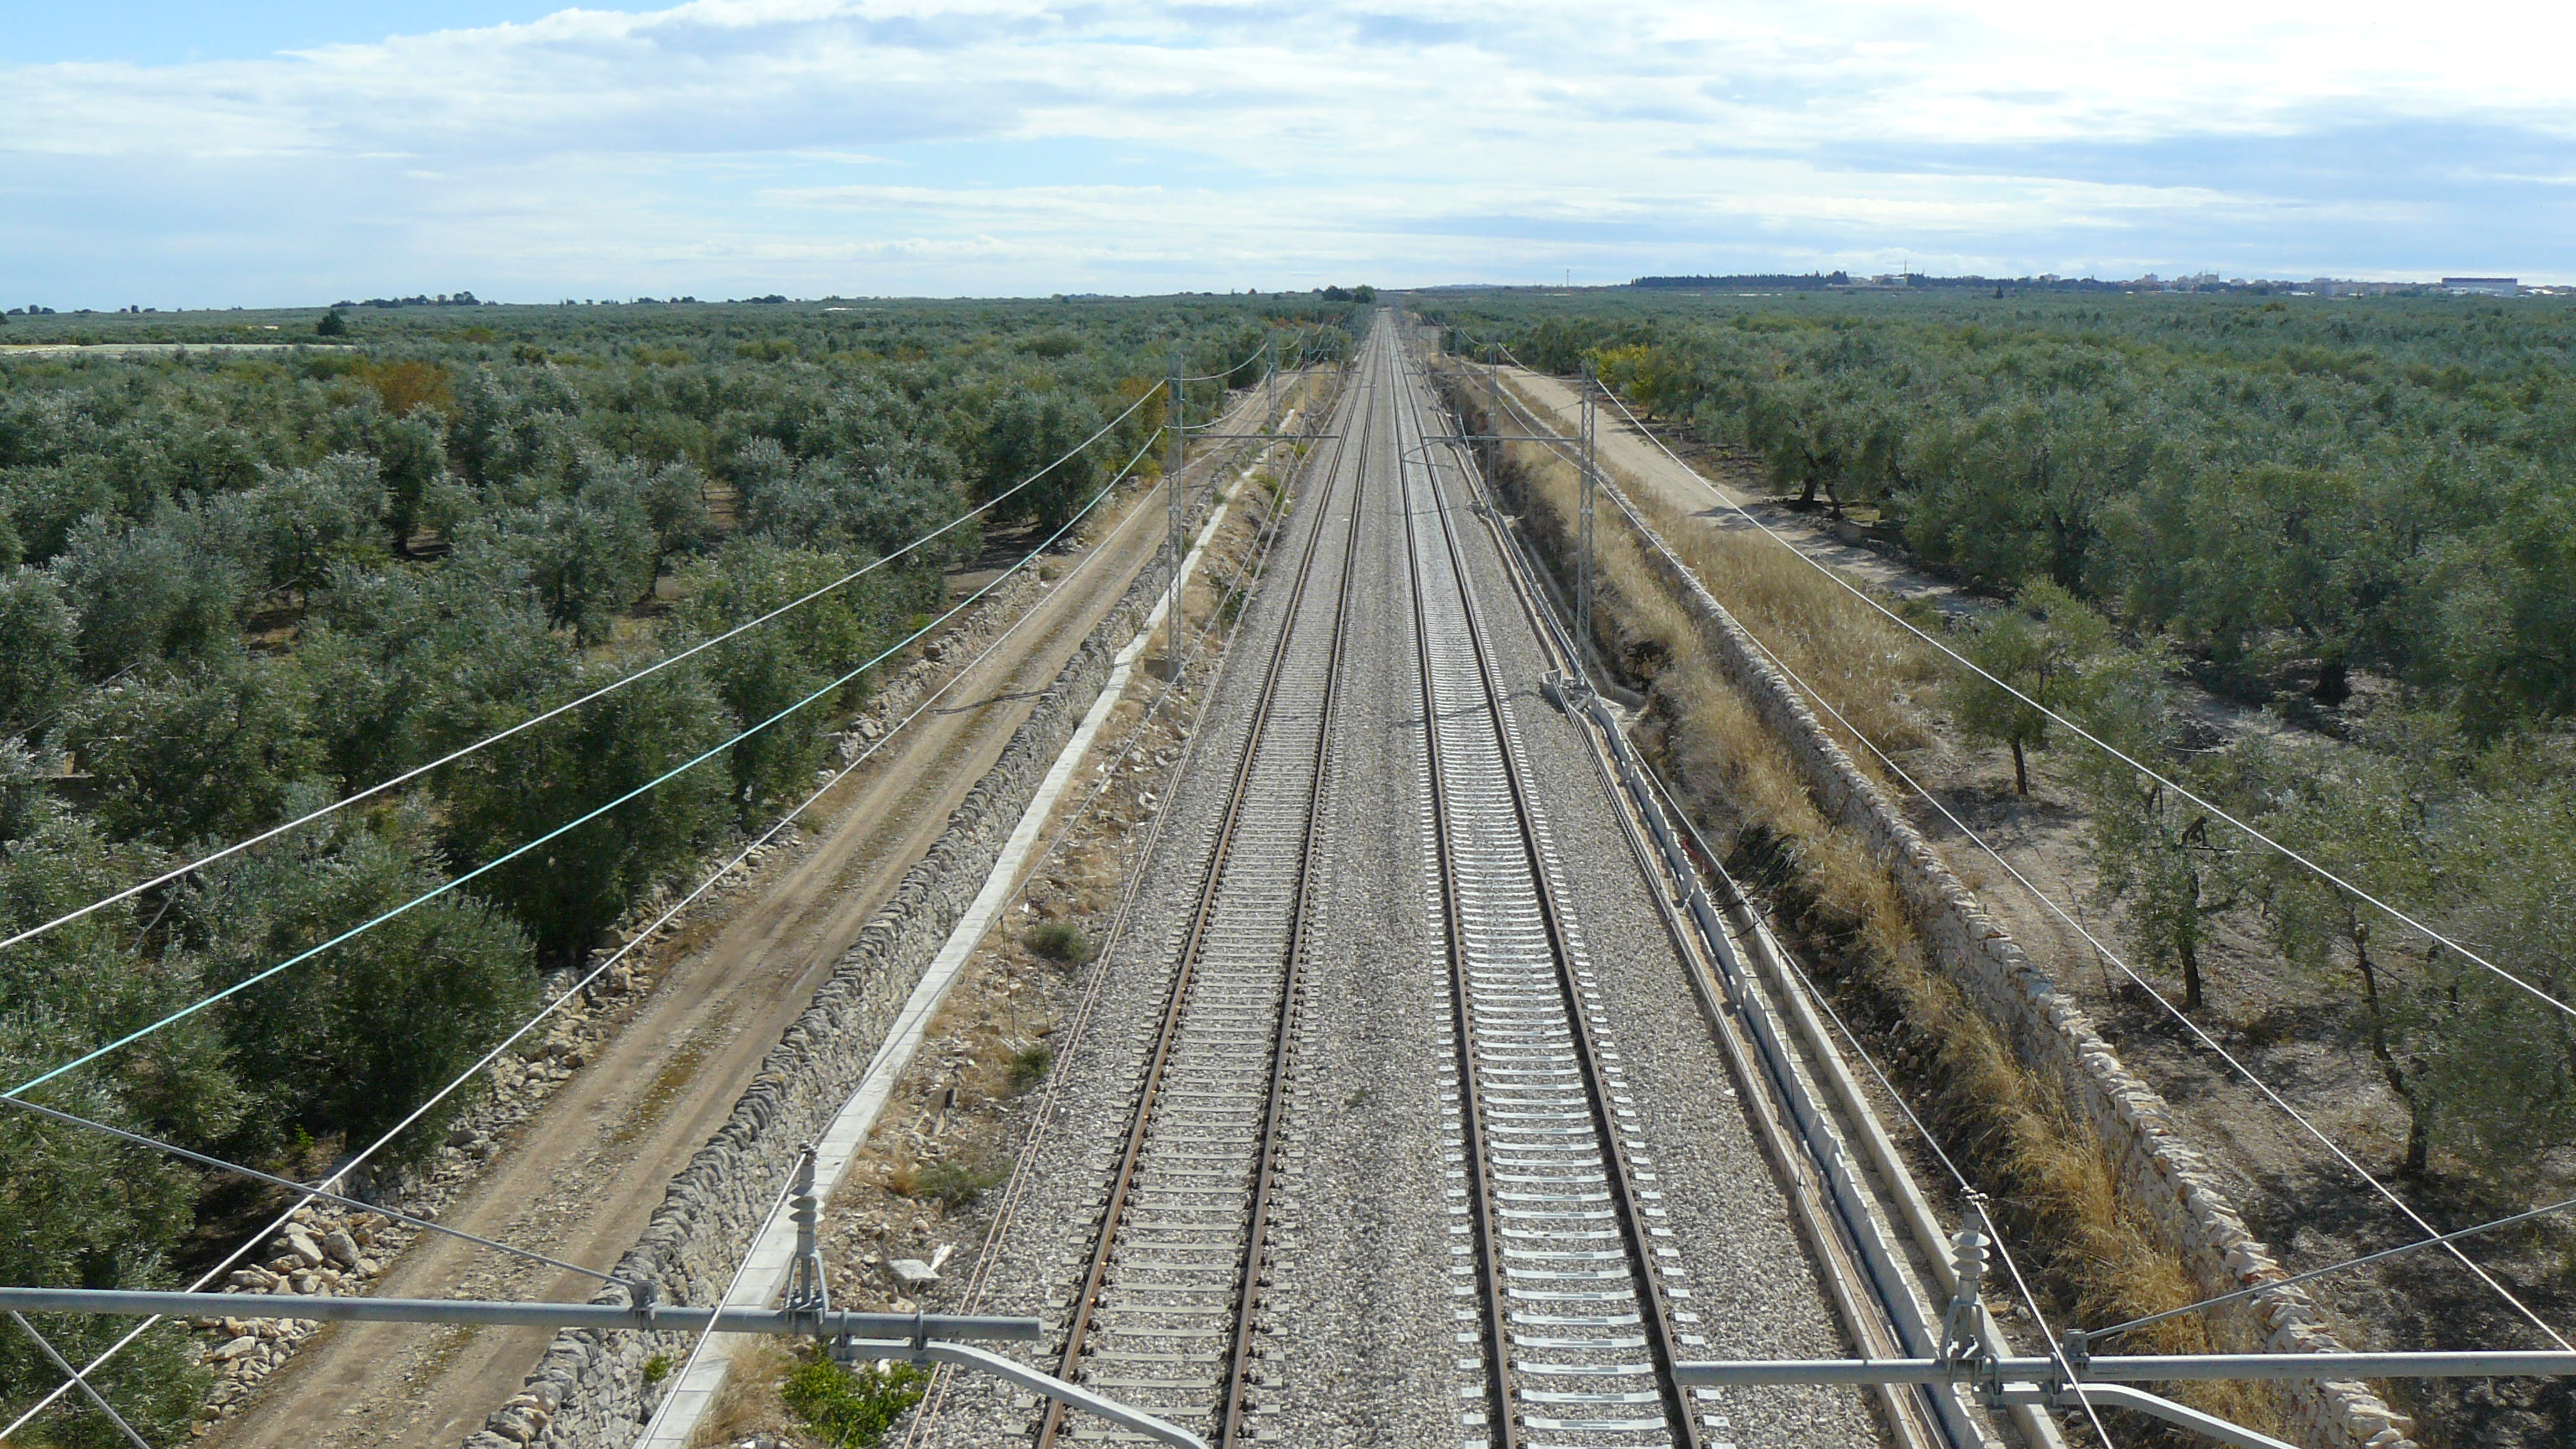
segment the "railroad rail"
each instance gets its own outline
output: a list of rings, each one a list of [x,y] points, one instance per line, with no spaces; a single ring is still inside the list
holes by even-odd
[[[1352,468],[1345,488],[1346,419],[1309,509],[1311,522],[1171,975],[1169,989],[1060,1356],[1059,1376],[1200,1431],[1218,1449],[1247,1441],[1260,1281],[1300,1012],[1300,990],[1329,766],[1330,736],[1350,618],[1350,570],[1358,543],[1362,468]],[[1062,1402],[1051,1403],[1038,1428],[1038,1449],[1052,1449],[1061,1439],[1130,1438],[1111,1430],[1068,1427]]]
[[[1565,907],[1556,851],[1532,800],[1525,749],[1501,687],[1446,501],[1418,446],[1424,434],[1413,388],[1394,387],[1430,785],[1426,825],[1449,968],[1454,1063],[1442,1072],[1444,1109],[1453,1096],[1451,1230],[1455,1297],[1461,1342],[1480,1345],[1481,1359],[1460,1358],[1461,1372],[1476,1371],[1483,1407],[1460,1415],[1467,1443],[1695,1448],[1724,1418],[1692,1415],[1692,1401],[1674,1376],[1691,1288],[1663,1217],[1653,1157],[1637,1126],[1613,1027],[1599,1016],[1598,982],[1578,924]],[[1381,366],[1403,366],[1392,346]]]

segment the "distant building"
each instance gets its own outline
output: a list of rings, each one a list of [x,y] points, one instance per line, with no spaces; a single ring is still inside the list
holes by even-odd
[[[2453,295],[2475,295],[2505,297],[2519,296],[2520,289],[2517,278],[2471,277],[2444,277],[2441,282],[2442,288]]]

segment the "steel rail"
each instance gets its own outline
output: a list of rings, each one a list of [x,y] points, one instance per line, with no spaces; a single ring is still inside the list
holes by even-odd
[[[1280,685],[1326,539],[1347,445],[1337,439],[1335,448],[1265,671],[1181,952],[1081,1290],[1075,1299],[1057,1376],[1076,1383],[1146,1152],[1165,1077],[1188,1015],[1191,991],[1251,798],[1256,770],[1280,697]],[[1236,1285],[1236,1311],[1213,1412],[1220,1446],[1233,1443],[1244,1411],[1242,1385],[1249,1372],[1251,1324],[1257,1305],[1260,1232],[1266,1225],[1270,1188],[1277,1164],[1276,1128],[1285,1105],[1285,1071],[1295,1023],[1295,995],[1316,840],[1314,828],[1329,746],[1331,702],[1338,692],[1339,663],[1347,630],[1350,566],[1357,549],[1356,510],[1345,537],[1325,676],[1327,683],[1306,799],[1308,825],[1295,862],[1297,909],[1286,924],[1288,933],[1265,1107]],[[1037,1449],[1052,1449],[1064,1431],[1064,1406],[1052,1403],[1035,1437]]]
[[[1000,1194],[965,1287],[962,1304],[969,1312],[981,1305],[991,1290],[997,1245],[1004,1241],[1033,1190],[1033,1170],[1061,1095],[1062,1079],[1051,1072],[1035,1101],[1031,1129],[1015,1156],[1011,1176]],[[1280,494],[1246,546],[1226,589],[1244,593],[1265,574],[1269,555],[1284,532],[1290,511],[1275,502],[1309,475],[1306,452],[1296,446],[1318,436],[1316,417],[1338,413],[1343,369],[1335,367],[1331,386],[1320,407],[1301,410],[1298,432],[1268,435],[1273,443],[1290,445]],[[950,1366],[939,1366],[920,1409],[910,1417],[900,1449],[912,1449],[940,1422],[951,1384]],[[1187,737],[1181,753],[1165,774],[1162,798],[1172,798],[1171,782],[1184,776],[1204,737],[1196,727],[1203,720],[1210,697],[1201,695],[1199,710],[1177,712],[1173,724]],[[1104,959],[1119,949],[1142,876],[1141,870],[1121,865],[1126,877],[1098,952]],[[1059,1058],[1075,1056],[1087,1038],[1103,977],[1094,971],[1076,1007]],[[1105,775],[1062,823],[1032,872],[1066,844],[1113,783]],[[1131,759],[1165,706],[1182,695],[1176,687],[1161,691],[1132,729],[1125,747],[1112,759],[1110,774]],[[1170,811],[1156,812],[1134,860],[1151,859]],[[1223,629],[1217,658],[1224,658],[1244,627],[1240,611]]]
[[[1681,1358],[1640,1209],[1633,1195],[1633,1168],[1615,1122],[1593,1026],[1585,1012],[1557,882],[1541,842],[1491,652],[1474,600],[1465,555],[1439,491],[1437,474],[1424,466],[1439,545],[1454,578],[1457,615],[1468,645],[1485,715],[1490,719],[1519,852],[1537,888],[1533,893],[1597,1141],[1609,1168],[1603,1175],[1633,1285],[1641,1302],[1645,1345],[1654,1364],[1657,1391],[1677,1445],[1696,1446],[1702,1439],[1673,1367]],[[1426,736],[1434,780],[1435,839],[1440,840],[1444,903],[1452,909],[1449,943],[1453,999],[1460,1029],[1462,1106],[1476,1090],[1475,1059],[1467,1044],[1473,1028],[1463,922],[1457,914],[1456,860],[1448,845],[1451,803],[1433,679],[1433,651],[1421,537],[1408,479],[1404,509],[1426,713]],[[1494,1353],[1492,1367],[1500,1413],[1495,1422],[1496,1444],[1514,1444],[1512,1366],[1501,1304],[1504,1281],[1489,1247],[1485,1280]],[[1489,1184],[1470,1198],[1480,1216],[1497,1223],[1501,1214]],[[1420,402],[1404,384],[1401,353],[1396,354],[1399,444],[1406,404]],[[1487,1149],[1481,1138],[1470,1142],[1470,1160]],[[1499,1230],[1488,1225],[1479,1235],[1489,1244]]]
[[[1866,1357],[1892,1357],[1919,1343],[1921,1306],[1864,1241],[1866,1206],[1842,1200],[1852,1181],[1818,1150],[1813,1121],[1793,1122],[1798,1085],[1777,1056],[1782,1047],[1777,1024],[1752,1019],[1777,1010],[1743,984],[1741,968],[1723,959],[1723,932],[1702,937],[1707,924],[1685,913],[1704,892],[1691,864],[1717,868],[1695,856],[1688,865],[1657,850],[1647,831],[1659,827],[1660,796],[1637,794],[1642,774],[1596,701],[1580,707],[1578,716],[1600,730],[1584,730],[1597,776],[1614,799],[1628,795],[1630,807],[1613,810],[1623,836],[1648,880],[1669,940],[1685,964],[1694,1001],[1747,1098],[1750,1119],[1798,1230],[1818,1257],[1823,1287]],[[1504,577],[1548,653],[1570,679],[1583,673],[1567,631],[1538,593],[1535,563],[1499,516],[1454,437],[1440,440],[1452,444],[1453,463],[1483,513],[1504,564]],[[1900,1444],[1911,1446],[1983,1445],[1986,1441],[1955,1401],[1926,1403],[1902,1385],[1877,1385],[1880,1401]]]

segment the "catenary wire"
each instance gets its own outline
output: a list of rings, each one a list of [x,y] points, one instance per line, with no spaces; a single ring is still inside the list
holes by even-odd
[[[1781,672],[1909,787],[1929,803],[1978,848],[1993,859],[2047,909],[2079,933],[2102,957],[2118,968],[2188,1030],[2205,1047],[2217,1055],[2267,1099],[2426,1235],[2437,1235],[2437,1230],[2405,1201],[2327,1135],[2147,981],[2121,957],[2012,864],[1848,720],[1834,705],[1796,673],[1780,655],[1747,628],[1744,634]],[[2445,1250],[2542,1333],[2564,1349],[2576,1349],[2567,1338],[2489,1272],[2456,1246],[2444,1241]],[[1875,602],[1826,569],[1827,577],[1876,606]],[[1615,489],[1607,489],[1620,507],[1634,519],[1633,511]],[[1630,422],[1642,433],[1647,430],[1629,413]],[[1679,465],[1682,461],[1665,447],[1665,453]],[[1808,562],[1823,571],[1824,566],[1809,558]]]
[[[8,1316],[39,1348],[45,1357],[59,1371],[68,1375],[97,1409],[106,1416],[136,1449],[152,1448],[89,1380],[84,1374],[71,1368],[55,1346],[16,1309],[11,1309]]]
[[[1013,1172],[1004,1187],[964,1293],[968,1307],[982,1303],[989,1290],[995,1259],[992,1249],[1026,1200],[1037,1153],[1048,1133],[1060,1087],[1059,1076],[1051,1072],[1031,1113],[1032,1127],[1015,1158]],[[1077,1005],[1062,1057],[1077,1054],[1092,1022],[1109,959],[1123,935],[1145,875],[1133,862],[1123,867],[1120,897],[1096,958],[1103,964],[1093,972]],[[1114,782],[1116,764],[1132,756],[1145,737],[1147,725],[1168,701],[1188,696],[1177,680],[1164,688],[1132,731],[1116,762],[1096,781],[1089,796],[1057,834],[1048,851],[1058,848]],[[1289,510],[1273,510],[1251,548],[1239,559],[1230,587],[1238,587],[1257,558],[1263,565]],[[953,1371],[941,1367],[925,1406],[912,1420],[904,1443],[908,1449],[940,1415]],[[1164,775],[1166,800],[1195,758],[1205,730],[1185,726],[1187,742]],[[1148,859],[1172,813],[1167,808],[1156,813],[1134,861]],[[1213,676],[1189,716],[1193,725],[1201,724],[1216,701]],[[1226,626],[1220,657],[1232,646],[1249,617],[1245,610]]]
[[[551,841],[606,814],[718,756],[744,740],[835,692],[970,606],[1033,561],[1112,491],[1152,444],[1152,439],[1076,514],[1022,559],[936,618],[838,678],[735,735],[625,793],[363,923],[79,1057],[9,1089],[0,1095],[16,1096],[164,1028],[446,894]]]
[[[799,1169],[792,1165],[786,1178],[767,1210],[753,1226],[741,1258],[722,1292],[711,1305],[717,1311],[710,1315],[707,1326],[696,1335],[688,1355],[636,1441],[649,1442],[655,1429],[679,1398],[679,1390],[687,1381],[707,1343],[715,1336],[715,1324],[748,1272],[761,1240],[780,1208],[793,1193]]]
[[[2035,1294],[2031,1291],[2011,1250],[1992,1218],[1982,1194],[1974,1194],[1967,1200],[1985,1226],[1987,1238],[1993,1243],[2019,1295],[2038,1326],[2049,1356],[2056,1364],[2063,1383],[2074,1384],[2078,1379]],[[2078,1401],[2096,1433],[2106,1446],[2117,1447],[2093,1404],[2078,1393]]]
[[[2329,1152],[2356,1176],[2360,1176],[2375,1193],[2394,1207],[2408,1220],[2416,1225],[2416,1229],[2431,1235],[2438,1235],[2433,1225],[2418,1214],[2395,1192],[2388,1188],[2388,1183],[2383,1183],[2378,1176],[2374,1176],[2347,1152],[2330,1137],[2326,1137],[2325,1129],[2318,1129],[2303,1111],[2299,1111],[2275,1091],[2271,1091],[2273,1087],[2260,1078],[2235,1055],[2213,1039],[2207,1031],[2202,1031],[2199,1024],[2179,1008],[2153,985],[2140,975],[2117,952],[2102,944],[2102,939],[2095,935],[2082,923],[2064,910],[2055,900],[2024,874],[1992,846],[1987,843],[1984,835],[1980,835],[1972,828],[1968,828],[1968,822],[1963,822],[1942,800],[1919,783],[1905,768],[1888,756],[1885,750],[1880,750],[1877,744],[1846,717],[1819,691],[1798,674],[1798,670],[1793,670],[1778,652],[1764,642],[1750,629],[1744,629],[1744,635],[1772,664],[1772,668],[1776,668],[1804,694],[1815,701],[1827,714],[1831,714],[1837,724],[1842,724],[1842,730],[1848,732],[1875,756],[1889,770],[1896,774],[1896,779],[1901,779],[1911,790],[1929,804],[1956,828],[1977,848],[1999,864],[2015,882],[2022,884],[2022,890],[2026,890],[2054,915],[2083,936],[2085,941],[2106,960],[2117,967],[2130,980],[2156,1000],[2156,1006],[2160,1006],[2194,1036],[2203,1047],[2207,1047],[2231,1067],[2258,1091],[2274,1106],[2292,1119],[2304,1132],[2308,1132],[2319,1145],[2324,1145]],[[2460,1266],[2464,1266],[2490,1289],[2511,1305],[2525,1320],[2529,1320],[2542,1333],[2563,1348],[2575,1348],[2547,1320],[2543,1320],[2529,1305],[2525,1305],[2517,1295],[2494,1278],[2494,1274],[2490,1274],[2459,1248],[2449,1243],[2443,1243],[2453,1258],[2458,1258]],[[1624,513],[1633,513],[1624,499],[1618,495],[1618,490],[1607,490]],[[1628,415],[1628,419],[1643,433],[1643,425],[1636,423],[1636,415]],[[1838,579],[1833,583],[1841,583],[1846,588],[1850,588],[1850,584]],[[1672,457],[1672,449],[1664,449],[1664,454]],[[1683,460],[1674,455],[1674,462],[1679,463]],[[1620,407],[1620,413],[1625,413],[1625,407]],[[1831,571],[1828,578],[1835,578]],[[1806,557],[1806,554],[1798,554],[1798,557]],[[1807,561],[1814,562],[1814,558]],[[1977,672],[1984,673],[1984,669]],[[1816,565],[1817,568],[1825,565]],[[1681,467],[1687,467],[1686,463]]]
[[[751,851],[766,843],[940,700],[1030,618],[1023,614],[908,714],[892,725],[832,777],[647,926],[537,1012],[532,1018],[370,1145],[341,1165],[324,1184],[342,1179],[490,1065],[531,1030],[587,988],[746,860]],[[318,1193],[311,1192],[194,1282],[188,1291],[200,1291],[265,1238],[279,1230]],[[5,1427],[0,1427],[0,1441],[4,1441],[50,1406],[80,1379],[76,1373]],[[146,1319],[102,1352],[81,1373],[92,1373],[162,1320],[159,1314]],[[1146,514],[1136,509],[1100,541],[1104,544]],[[1138,460],[1132,457],[1122,475]]]
[[[1814,559],[1721,490],[1715,490],[1720,502],[1793,556],[1879,614],[1957,663],[2097,748],[2195,804],[2238,831],[2433,942],[2451,950],[2562,1014],[2576,1018],[2576,1006],[2560,1000],[2536,985],[2245,822],[2218,805],[2097,736],[1966,658],[1940,639],[1890,609],[1819,560]],[[1617,394],[1605,387],[1601,390],[1640,433],[1684,469],[1690,466],[1634,417]],[[1525,370],[1530,370],[1505,348],[1502,352]]]
[[[706,1337],[713,1336],[716,1331],[716,1325],[713,1323],[708,1323],[708,1328],[706,1328],[696,1342],[696,1346],[690,1349],[690,1356],[688,1356],[688,1365],[693,1366],[698,1360],[698,1348],[703,1348],[706,1344]],[[760,1230],[755,1230],[755,1235],[752,1235],[752,1243],[757,1244],[757,1235],[768,1230],[768,1220],[778,1214],[778,1208],[773,1204],[767,1217],[762,1217],[762,1222],[760,1222]],[[1118,529],[1113,529],[1113,536],[1115,536],[1115,531],[1123,531],[1129,523],[1133,523],[1138,518],[1144,518],[1144,508],[1139,508],[1139,511],[1133,511],[1133,513],[1128,513],[1128,518],[1124,518],[1118,525]],[[1072,822],[1067,822],[1056,835],[1056,843],[1061,843],[1064,839],[1064,830],[1069,830],[1072,826]],[[724,1303],[732,1299],[733,1287],[726,1287],[726,1297],[719,1299],[719,1311]],[[675,1382],[685,1382],[685,1377],[688,1377],[688,1366],[683,1366],[683,1372],[680,1372],[680,1379],[675,1379]],[[1208,485],[1208,490],[1213,496],[1213,491],[1216,487],[1211,479],[1211,485]],[[1180,487],[1180,480],[1172,480],[1172,487]],[[745,1270],[751,1264],[745,1257],[743,1265]],[[1012,629],[1018,629],[1019,620],[1012,624]],[[999,645],[999,636],[994,641],[994,645]],[[659,1410],[657,1410],[657,1415],[653,1415],[659,1422]],[[1157,706],[1163,702],[1157,699]],[[1019,889],[1025,891],[1025,884]],[[737,1271],[737,1281],[739,1281],[739,1271]],[[1084,802],[1085,807],[1091,802]],[[963,670],[961,670],[961,678],[963,678]],[[649,1426],[647,1426],[647,1434],[649,1434]],[[1025,621],[1025,615],[1022,620]],[[986,651],[989,652],[989,646]],[[1043,855],[1040,860],[1043,861]]]
[[[324,806],[41,923],[0,939],[1,951],[225,859],[484,750],[494,744],[577,709],[794,610],[908,554],[995,507],[1087,449],[1123,421],[1165,385],[1158,381],[1122,412],[1075,447],[1017,483],[935,529],[786,604],[502,730]]]
[[[1956,1184],[1964,1201],[1984,1222],[1987,1236],[2001,1254],[2021,1296],[2049,1342],[2047,1351],[2071,1383],[2074,1377],[2035,1298],[2021,1274],[2000,1231],[1985,1209],[1985,1196],[1944,1149],[1852,1031],[1788,952],[1782,951],[1777,958],[1793,973],[1807,994],[1836,1025],[1923,1142]],[[2079,1399],[2083,1411],[2104,1444],[2118,1449],[2093,1406]],[[1685,818],[1681,821],[1701,855],[1714,861],[1715,856],[1693,822]],[[1738,899],[1747,906],[1760,909],[1750,897],[1739,895]]]
[[[2180,1316],[2198,1313],[2224,1304],[2317,1279],[2351,1268],[2409,1253],[2428,1246],[2442,1245],[2554,1214],[2576,1206],[2576,1198],[2569,1198],[2497,1219],[2341,1261],[2247,1288],[2086,1333],[2087,1340],[2098,1340]]]
[[[1823,708],[1839,725],[2050,910],[2149,995],[2193,1035],[2419,1229],[2430,1236],[2438,1230],[2192,1020],[1982,838],[1847,719],[1823,694],[1813,688],[1771,647],[1746,628],[1745,637],[1806,696]],[[2537,1328],[2563,1348],[2576,1347],[2491,1274],[2455,1246],[2443,1244],[2453,1257]],[[1633,510],[1613,487],[1604,489],[1634,522]],[[1847,589],[1852,586],[1837,577],[1835,581]],[[1645,431],[1630,413],[1630,422]]]
[[[495,1062],[528,1033],[584,991],[746,861],[752,851],[767,843],[940,701],[1031,617],[1023,614],[903,717],[895,722],[835,774],[646,926],[541,1008],[530,1019],[364,1149],[339,1166],[323,1185],[341,1180]],[[282,1229],[295,1212],[313,1199],[309,1193],[193,1283],[187,1291],[200,1291],[260,1242]],[[82,1373],[93,1373],[161,1320],[157,1315],[146,1319],[98,1355]],[[69,1379],[0,1431],[0,1441],[5,1441],[75,1385]],[[1103,546],[1148,511],[1137,508],[1100,540]]]
[[[2062,922],[2077,931],[2091,947],[2155,1000],[2160,1007],[2359,1178],[2425,1234],[2437,1234],[2436,1228],[2178,1007],[2029,878],[1851,722],[1748,628],[1744,633],[1773,665],[1895,774]],[[2444,1243],[2450,1254],[2561,1348],[2576,1350],[2574,1345],[2460,1248]]]
[[[390,1208],[379,1206],[314,1185],[309,1185],[92,1119],[15,1097],[0,1097],[0,1101],[65,1125],[90,1129],[207,1167],[239,1175],[346,1206],[378,1213],[409,1225],[608,1283],[621,1281],[610,1274],[559,1259],[539,1252],[502,1243]]]

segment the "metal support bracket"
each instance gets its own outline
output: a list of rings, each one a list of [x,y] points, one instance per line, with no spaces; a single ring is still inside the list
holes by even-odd
[[[2239,1449],[2300,1449],[2288,1442],[2148,1392],[2125,1385],[2087,1382],[2074,1385],[2003,1384],[1978,1396],[1991,1405],[2035,1404],[2053,1408],[2073,1409],[2085,1405],[2124,1408],[2156,1417]]]
[[[966,1345],[924,1338],[909,1340],[843,1339],[831,1345],[835,1358],[949,1364],[986,1373],[1180,1449],[1209,1449],[1203,1440],[1187,1430],[1006,1357]]]
[[[800,1147],[790,1211],[796,1230],[796,1246],[783,1303],[789,1320],[798,1332],[817,1334],[830,1308],[827,1280],[819,1251],[818,1233],[819,1203],[816,1193],[816,1152],[809,1143]]]

